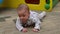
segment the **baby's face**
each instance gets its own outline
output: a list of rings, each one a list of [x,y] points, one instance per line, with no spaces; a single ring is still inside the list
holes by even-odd
[[[28,12],[30,11],[26,10],[23,9],[19,11],[18,12],[19,17],[22,22],[22,23],[26,23],[28,19],[30,14]]]

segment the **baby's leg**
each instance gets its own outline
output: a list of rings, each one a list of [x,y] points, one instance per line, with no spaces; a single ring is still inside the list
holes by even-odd
[[[46,17],[46,12],[44,10],[43,12],[39,14],[39,19],[42,19],[45,15]]]

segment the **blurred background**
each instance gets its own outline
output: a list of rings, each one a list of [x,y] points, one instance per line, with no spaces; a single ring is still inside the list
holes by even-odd
[[[0,0],[0,34],[60,34],[60,0]],[[38,33],[30,31],[32,30],[31,26],[29,29],[28,27],[28,32],[26,33],[19,32],[16,28],[15,23],[16,18],[18,17],[17,12],[17,10],[16,10],[19,4],[27,4],[29,7],[29,9],[35,11],[39,13],[43,11],[46,11],[47,13],[46,17],[44,18],[42,23],[41,24],[41,29]]]
[[[16,9],[17,8],[19,4],[27,4],[31,10],[35,10],[44,11],[51,11],[52,10],[55,5],[56,7],[56,5],[60,0],[0,0],[0,9],[5,8],[10,9],[8,8],[12,8]],[[36,8],[37,8],[37,9],[36,10]]]

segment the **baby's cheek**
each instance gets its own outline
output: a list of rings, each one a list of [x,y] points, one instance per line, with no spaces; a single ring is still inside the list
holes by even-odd
[[[26,21],[27,21],[28,18],[23,19]]]
[[[25,19],[28,19],[28,16],[26,16]]]

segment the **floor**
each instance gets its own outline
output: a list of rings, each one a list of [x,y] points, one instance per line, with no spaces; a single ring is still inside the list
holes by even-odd
[[[47,12],[47,16],[44,18],[42,23],[41,24],[41,30],[39,32],[35,32],[31,31],[32,29],[33,28],[28,28],[28,32],[25,33],[21,32],[20,32],[16,29],[15,24],[13,20],[14,19],[17,17],[17,13],[15,9],[13,10],[5,10],[7,11],[2,10],[4,11],[0,13],[0,34],[60,34],[60,1],[54,8],[52,11],[53,12]]]

